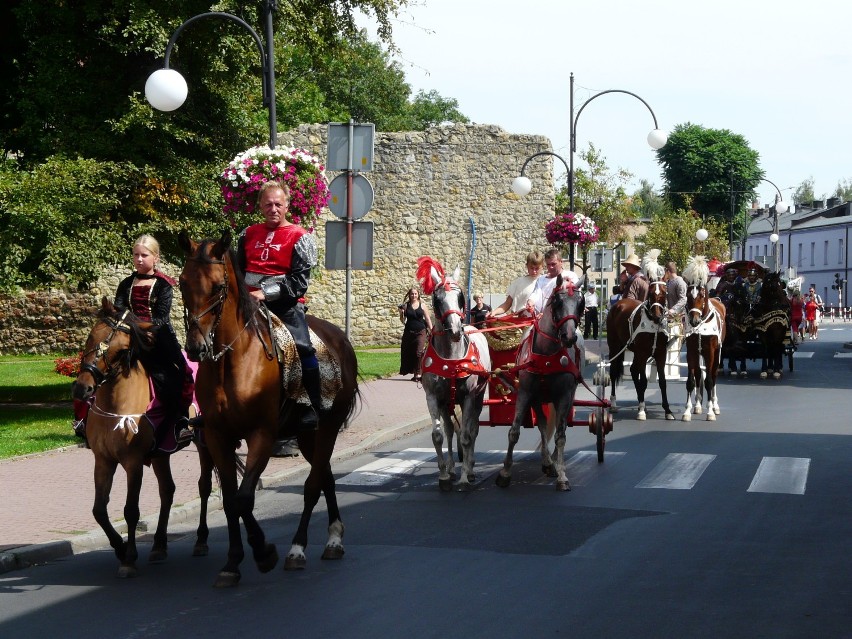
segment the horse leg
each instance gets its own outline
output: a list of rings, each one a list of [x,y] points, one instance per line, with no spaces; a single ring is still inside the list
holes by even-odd
[[[273,435],[266,432],[258,432],[247,440],[248,450],[245,473],[236,494],[236,502],[239,515],[242,520],[246,530],[246,539],[252,550],[252,554],[258,569],[262,574],[271,571],[277,564],[279,558],[275,545],[266,542],[265,535],[253,513],[257,488],[262,472],[266,467],[274,444]],[[310,450],[304,450],[305,459],[310,459],[311,455]]]
[[[239,566],[244,558],[240,524],[240,515],[239,504],[237,500],[237,478],[236,461],[233,443],[228,451],[227,442],[221,444],[218,439],[211,436],[212,430],[208,427],[205,431],[210,452],[218,471],[224,512],[226,517],[229,542],[227,561],[220,571],[213,586],[219,588],[237,586],[241,578]]]
[[[550,414],[546,417],[541,403],[537,402],[533,406],[537,421],[541,439],[541,462],[542,472],[549,477],[556,477],[557,475],[553,465],[553,461],[549,449],[549,440],[558,427],[556,422],[557,416],[554,405],[550,403]]]
[[[616,388],[623,374],[623,365],[624,355],[620,354],[610,362],[610,372],[609,370],[611,387],[610,404],[610,412],[615,414],[619,410],[616,404]]]
[[[574,400],[574,395],[576,388],[576,379],[572,388],[560,394],[560,398],[558,404],[554,404],[554,410],[557,416],[555,436],[555,445],[554,450],[555,454],[556,488],[559,491],[570,491],[571,487],[567,477],[564,450],[566,442],[567,419],[569,417]]]
[[[637,394],[638,405],[637,410],[637,420],[642,421],[646,420],[645,404],[644,397],[647,386],[647,378],[645,368],[645,363],[641,362],[641,358],[634,353],[634,360],[631,366],[631,375]]]
[[[94,473],[95,497],[92,512],[95,519],[107,536],[110,545],[113,549],[118,560],[123,563],[125,559],[127,547],[122,537],[114,528],[108,514],[108,505],[115,472],[117,467],[117,461],[96,456]]]
[[[209,533],[207,522],[208,504],[212,489],[212,476],[214,468],[212,459],[206,445],[198,443],[196,447],[199,455],[200,473],[198,484],[200,503],[199,521],[196,533],[196,539],[191,556],[207,556],[209,551],[208,541]]]
[[[478,436],[479,426],[479,416],[482,406],[482,396],[477,397],[471,392],[465,397],[462,415],[462,426],[459,436],[458,446],[462,454],[462,472],[457,487],[459,491],[466,491],[471,489],[471,483],[475,481],[474,467],[475,463],[475,443]]]
[[[448,407],[449,401],[449,390],[440,393],[440,389],[446,389],[446,379],[441,378],[434,384],[426,387],[427,407],[430,413],[432,428],[432,441],[435,448],[439,474],[438,479],[440,491],[449,492],[452,488],[453,477],[450,470],[454,468],[454,461],[450,453],[449,460],[445,457],[443,448],[445,437],[449,437],[452,432],[451,418]]]
[[[169,455],[153,459],[152,466],[157,479],[160,499],[160,508],[157,527],[154,537],[154,542],[148,558],[149,563],[163,562],[167,557],[167,549],[168,543],[167,534],[170,510],[173,503],[175,485],[171,471]]]
[[[503,465],[498,474],[495,481],[497,485],[504,488],[509,486],[511,482],[511,471],[513,464],[513,450],[519,439],[521,429],[526,416],[530,408],[530,392],[522,382],[518,391],[514,418],[508,432],[508,445],[506,454]],[[521,373],[522,378],[525,374]]]
[[[136,561],[138,557],[138,553],[136,545],[136,531],[140,516],[139,503],[144,468],[142,462],[131,458],[131,463],[124,466],[127,476],[127,498],[124,509],[124,516],[127,527],[127,538],[125,554],[119,570],[119,577],[133,577],[137,575]]]
[[[667,397],[667,389],[665,373],[666,355],[666,351],[663,350],[662,354],[656,357],[657,372],[662,401],[662,407],[664,411],[666,420],[675,420],[675,417],[670,408]]]
[[[341,559],[345,553],[343,544],[344,530],[344,526],[342,521],[336,496],[336,486],[334,476],[330,464],[328,464],[325,471],[322,491],[325,496],[329,522],[328,531],[328,538],[321,559],[326,560],[334,560]]]
[[[692,405],[692,397],[696,387],[695,373],[691,356],[688,353],[688,366],[686,384],[687,396],[684,411],[681,417],[682,421],[691,421]],[[696,408],[698,405],[697,400],[696,402]]]
[[[716,366],[716,362],[711,354],[706,361],[707,370],[705,375],[704,384],[708,398],[707,413],[706,421],[716,421],[716,400],[715,396],[716,390],[716,377],[717,373]]]

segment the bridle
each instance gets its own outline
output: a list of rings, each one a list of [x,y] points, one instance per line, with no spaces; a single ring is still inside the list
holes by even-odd
[[[649,284],[648,296],[645,302],[645,311],[648,318],[655,323],[660,323],[665,316],[668,304],[655,301],[652,301],[653,297],[661,295],[659,288],[662,287],[667,290],[667,283],[661,279]],[[652,313],[655,307],[659,308],[661,313],[660,318],[655,318]],[[652,295],[651,291],[653,286],[658,290]]]
[[[557,318],[557,306],[553,303],[559,292],[564,291],[573,297],[573,286],[570,290],[565,291],[565,289],[554,290],[545,308],[549,307],[551,311],[551,321],[553,325],[554,335],[549,334],[541,329],[539,318],[535,319],[533,325],[536,334],[541,336],[561,346],[559,338],[563,327],[568,321],[573,321],[575,330],[579,323],[579,316],[576,314],[567,314]]]
[[[116,377],[121,369],[120,363],[116,359],[111,363],[107,361],[106,356],[109,351],[109,345],[118,331],[131,335],[131,326],[124,321],[130,312],[126,309],[118,320],[111,318],[103,318],[102,322],[109,326],[111,330],[108,336],[97,344],[94,348],[87,351],[81,356],[80,372],[86,372],[90,374],[95,382],[95,391],[106,382]],[[106,371],[102,371],[96,364],[99,359],[104,359]],[[82,361],[94,353],[94,357],[91,362]]]
[[[466,305],[461,295],[461,289],[451,280],[445,279],[444,283],[437,285],[444,289],[445,293],[455,292],[459,295],[461,300],[460,309],[453,308],[449,308],[443,312],[437,322],[444,328],[439,331],[436,326],[433,329],[433,335],[440,335],[445,334],[448,330],[446,323],[446,319],[454,315],[458,315],[461,321],[464,322]]]

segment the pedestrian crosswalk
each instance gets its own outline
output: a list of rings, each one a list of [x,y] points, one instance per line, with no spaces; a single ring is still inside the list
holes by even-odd
[[[362,466],[338,479],[336,485],[375,488],[397,482],[405,486],[434,484],[437,471],[434,448],[409,448],[380,458]],[[691,490],[697,485],[711,465],[718,462],[718,455],[693,453],[669,453],[655,465],[634,487],[638,489]],[[745,492],[805,495],[811,460],[803,457],[762,457],[756,467],[750,485],[742,488]],[[573,487],[590,485],[599,478],[601,470],[596,451],[578,451],[566,461],[566,472]],[[502,465],[506,450],[489,450],[476,453],[476,474],[479,481],[496,473]],[[538,460],[540,452],[531,450],[515,450],[513,457],[515,464],[531,458]],[[628,452],[605,452],[605,464],[607,469],[625,459]],[[551,479],[543,477],[537,483],[552,483]],[[455,470],[462,471],[457,461]]]

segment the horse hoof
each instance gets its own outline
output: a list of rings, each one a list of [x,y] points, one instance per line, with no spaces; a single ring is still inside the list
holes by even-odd
[[[718,407],[714,407],[713,412],[715,415],[719,415],[721,412],[720,408]]]
[[[566,480],[564,481],[557,481],[556,484],[556,490],[559,491],[566,492],[571,490],[570,483]]]
[[[776,372],[773,374],[773,378],[777,380],[780,379],[781,379],[782,375],[780,372]]]
[[[233,572],[223,571],[218,574],[216,581],[214,583],[214,588],[228,588],[237,586],[242,575],[238,572]]]
[[[118,572],[118,577],[123,579],[137,577],[138,573],[136,566],[132,565],[121,565]]]
[[[764,381],[767,377],[767,373],[764,371],[760,373],[760,379],[764,379]]]
[[[668,421],[675,421],[675,417],[674,414],[670,413],[666,413],[665,418]]]
[[[542,465],[541,469],[544,475],[548,477],[557,477],[558,475],[556,471],[554,466],[552,465]]]
[[[320,559],[327,560],[337,560],[342,559],[345,553],[344,547],[339,544],[334,545],[330,545],[326,546],[322,555]]]
[[[167,558],[167,550],[163,549],[152,549],[149,555],[148,562],[151,564],[164,562]]]
[[[636,419],[639,421],[645,421],[646,419],[646,414],[645,411],[637,413]]]
[[[694,411],[693,409],[694,414],[698,415],[702,414],[702,407],[700,406],[695,406]]]
[[[209,546],[205,543],[196,543],[193,548],[192,555],[194,557],[199,557],[208,556],[209,552]]]
[[[280,559],[274,544],[266,544],[263,555],[260,559],[256,559],[256,564],[260,573],[267,573],[274,569]]]
[[[306,567],[306,557],[303,555],[288,555],[285,560],[284,565],[284,571],[293,571],[304,570]]]
[[[511,482],[511,476],[505,476],[499,473],[496,478],[495,482],[498,487],[505,488],[509,487]]]
[[[448,492],[452,491],[453,485],[453,479],[439,479],[439,487],[442,492]]]
[[[685,412],[682,416],[682,421],[686,422],[690,422],[691,420],[691,415],[689,412]]]
[[[708,421],[716,421],[716,416],[713,411],[708,411],[706,419]]]

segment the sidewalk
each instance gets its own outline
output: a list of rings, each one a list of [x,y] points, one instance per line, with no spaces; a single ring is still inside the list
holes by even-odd
[[[94,457],[87,448],[70,447],[44,453],[0,461],[0,484],[3,488],[3,515],[0,519],[0,574],[13,570],[74,554],[108,547],[107,538],[92,518]],[[389,441],[405,437],[429,426],[429,419],[423,389],[406,377],[397,376],[392,378],[362,383],[360,411],[347,428],[340,433],[332,461],[349,458]],[[170,521],[174,523],[195,520],[200,504],[197,494],[199,466],[194,444],[172,456],[172,469],[176,490]],[[261,480],[261,489],[281,486],[309,467],[302,457],[292,458],[271,458]],[[159,504],[156,482],[153,472],[146,471],[140,498],[140,532],[154,532]],[[109,508],[113,521],[120,520],[126,493],[125,474],[119,466],[114,481]],[[587,363],[597,363],[597,342],[587,344]],[[214,492],[210,500],[210,511],[222,507],[214,480]],[[591,377],[591,370],[587,365],[586,376]],[[123,520],[117,530],[124,532]]]

